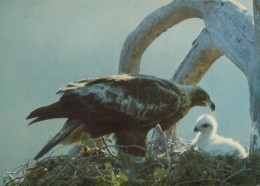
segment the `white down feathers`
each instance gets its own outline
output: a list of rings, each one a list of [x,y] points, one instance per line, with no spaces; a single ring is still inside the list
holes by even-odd
[[[201,150],[206,153],[208,153],[212,156],[223,156],[232,155],[240,158],[244,158],[247,156],[245,151],[243,147],[232,139],[231,138],[227,138],[217,135],[217,125],[218,125],[216,120],[213,116],[209,115],[202,115],[197,119],[196,124],[197,122],[195,129],[194,127],[194,132],[199,132],[193,140],[191,144],[196,146]]]

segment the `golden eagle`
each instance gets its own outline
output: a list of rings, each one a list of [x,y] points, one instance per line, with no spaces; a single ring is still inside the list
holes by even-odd
[[[62,88],[57,94],[62,94],[59,101],[50,105],[39,108],[30,113],[27,119],[36,118],[30,124],[40,121],[55,118],[68,118],[62,129],[57,134],[54,138],[47,143],[34,159],[40,158],[57,144],[68,144],[80,141],[81,132],[90,133],[91,139],[112,133],[114,133],[116,140],[116,144],[122,146],[131,146],[128,148],[119,147],[123,150],[136,157],[145,157],[145,151],[133,146],[140,146],[146,148],[146,136],[149,130],[154,127],[159,123],[164,131],[177,122],[187,114],[191,107],[196,106],[204,106],[209,107],[214,110],[215,106],[209,95],[201,88],[197,86],[185,86],[151,76],[143,75],[129,75],[124,74],[120,75],[112,75],[98,78],[81,80],[73,82]]]

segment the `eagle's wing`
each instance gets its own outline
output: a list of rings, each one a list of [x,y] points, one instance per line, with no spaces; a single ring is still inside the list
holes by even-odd
[[[56,93],[59,94],[63,94],[67,92],[71,92],[69,91],[79,88],[81,88],[92,82],[94,82],[98,79],[93,79],[89,78],[91,79],[84,79],[76,81],[75,81],[69,83],[65,86],[60,88],[58,92]]]
[[[168,87],[162,82],[158,80],[133,76],[127,76],[124,78],[116,76],[111,76],[103,78],[82,80],[70,83],[70,84],[63,88],[58,92],[63,94],[60,101],[65,104],[69,104],[73,109],[79,117],[86,117],[85,119],[93,118],[97,121],[105,121],[108,123],[119,123],[122,125],[142,125],[142,127],[147,124],[156,123],[160,122],[160,121],[169,117],[177,111],[180,105],[180,97],[175,91]],[[82,116],[79,112],[83,112]]]

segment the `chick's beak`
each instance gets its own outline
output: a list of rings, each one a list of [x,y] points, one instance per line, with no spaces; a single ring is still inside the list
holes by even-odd
[[[211,98],[210,100],[210,106],[212,113],[215,109],[215,104]]]
[[[194,129],[194,132],[198,132],[199,130],[196,126]]]

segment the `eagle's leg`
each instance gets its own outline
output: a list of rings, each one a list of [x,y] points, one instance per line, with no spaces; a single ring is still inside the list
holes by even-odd
[[[117,132],[115,132],[116,142],[116,144],[120,146],[119,149],[127,154],[129,154],[140,159],[145,157],[146,151],[146,136],[148,131],[143,131],[135,130],[125,129]]]
[[[170,118],[172,119],[167,119],[166,121],[162,121],[160,124],[161,127],[164,132],[165,130],[166,136],[167,141],[169,141],[173,143],[176,143],[177,136],[178,134],[179,122],[176,123],[175,121],[171,121],[171,120],[175,120],[175,118]]]

